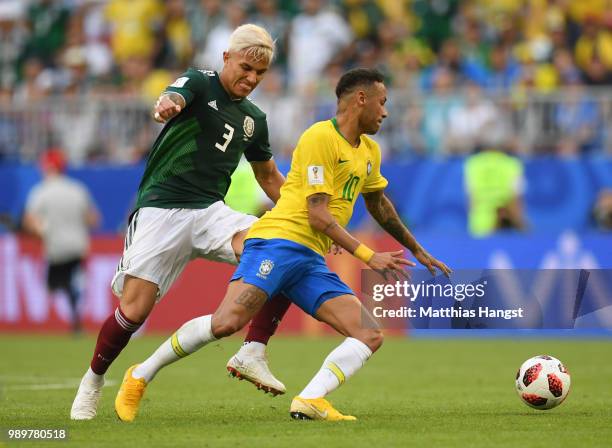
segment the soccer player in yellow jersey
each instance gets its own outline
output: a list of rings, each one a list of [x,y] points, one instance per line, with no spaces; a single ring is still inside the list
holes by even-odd
[[[380,173],[380,150],[377,144],[364,134],[375,134],[386,116],[386,90],[381,73],[370,69],[354,69],[344,74],[337,84],[338,111],[335,119],[314,124],[302,135],[294,152],[290,171],[276,206],[252,226],[247,235],[240,264],[232,278],[223,301],[213,315],[201,320],[206,341],[199,340],[199,346],[232,334],[244,327],[268,299],[281,292],[306,312],[331,326],[347,338],[328,355],[319,371],[291,405],[290,414],[294,419],[341,420],[355,420],[354,416],[344,415],[332,407],[325,397],[352,376],[382,344],[383,336],[374,319],[355,296],[352,290],[327,268],[324,258],[333,241],[374,269],[382,271],[400,271],[416,264],[405,259],[402,250],[377,253],[355,239],[344,227],[349,222],[357,196],[362,192],[368,210],[380,225],[435,275],[437,269],[449,276],[450,268],[427,253],[403,224],[393,206],[383,193],[388,181]]]
[[[450,268],[427,253],[403,224],[393,206],[382,192],[389,182],[380,173],[381,154],[378,145],[365,134],[376,134],[386,116],[386,90],[381,73],[371,69],[354,69],[344,74],[337,84],[338,111],[335,119],[314,124],[302,135],[294,152],[290,170],[276,206],[251,227],[247,235],[241,263],[232,278],[223,302],[212,317],[211,332],[214,337],[228,336],[243,327],[268,298],[281,291],[307,313],[331,326],[348,338],[328,355],[319,371],[291,405],[290,414],[294,419],[355,420],[354,416],[342,415],[323,398],[353,375],[382,344],[383,336],[371,315],[363,307],[350,288],[328,269],[323,257],[334,242],[364,262],[372,269],[398,271],[413,263],[403,258],[403,251],[376,253],[357,240],[344,229],[351,217],[357,196],[362,192],[368,210],[378,223],[434,274],[436,268],[449,276]],[[372,320],[370,324],[363,324],[363,318]]]

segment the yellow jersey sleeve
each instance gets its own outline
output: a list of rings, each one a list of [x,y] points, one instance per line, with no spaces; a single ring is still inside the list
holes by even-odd
[[[380,169],[381,165],[381,152],[377,143],[372,140],[369,140],[373,146],[371,152],[373,157],[372,166],[367,168],[369,172],[361,192],[363,193],[367,193],[383,189],[388,185],[388,180],[382,176]]]
[[[330,139],[330,132],[318,127],[312,127],[303,134],[298,143],[296,150],[296,154],[298,157],[298,169],[303,173],[302,178],[302,189],[303,197],[306,198],[317,193],[323,193],[333,196],[334,192],[334,186],[335,170],[338,158],[337,154],[338,152],[337,145],[332,137]]]

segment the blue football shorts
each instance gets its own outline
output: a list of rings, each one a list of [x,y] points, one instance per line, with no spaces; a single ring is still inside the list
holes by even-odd
[[[353,291],[334,273],[330,271],[321,255],[303,245],[284,239],[262,239],[252,238],[245,241],[243,253],[238,267],[230,281],[234,281],[242,278],[244,282],[256,286],[265,291],[269,299],[281,292],[304,311],[313,316],[324,301],[346,294],[355,295]]]

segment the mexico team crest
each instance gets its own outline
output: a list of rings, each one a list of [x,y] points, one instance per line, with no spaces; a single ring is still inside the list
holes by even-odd
[[[272,260],[266,259],[260,264],[259,271],[257,275],[257,276],[264,279],[267,279],[268,274],[271,272],[274,266],[274,262]]]
[[[244,132],[247,137],[252,137],[254,133],[254,126],[255,126],[253,118],[249,116],[245,116],[243,127]]]

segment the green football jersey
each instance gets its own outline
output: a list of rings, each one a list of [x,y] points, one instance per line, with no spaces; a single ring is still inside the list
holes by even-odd
[[[136,208],[147,207],[170,208],[205,208],[215,202],[223,199],[230,185],[231,177],[239,162],[243,153],[249,162],[270,160],[272,156],[269,143],[266,115],[248,99],[232,100],[221,84],[218,73],[211,71],[190,69],[165,90],[178,93],[186,100],[186,107],[167,123],[154,143],[146,164],[146,168],[139,187]]]

